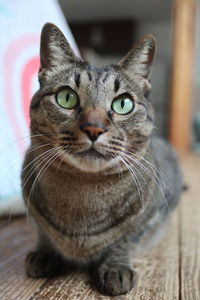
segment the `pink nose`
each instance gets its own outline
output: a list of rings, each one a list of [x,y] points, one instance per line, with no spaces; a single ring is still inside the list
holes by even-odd
[[[96,124],[86,123],[87,124],[82,124],[80,127],[81,130],[85,133],[86,133],[89,138],[92,142],[96,141],[100,135],[107,131],[107,130],[104,125],[100,124]]]

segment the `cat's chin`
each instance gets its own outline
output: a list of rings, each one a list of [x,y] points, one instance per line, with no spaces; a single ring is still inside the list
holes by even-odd
[[[116,159],[115,159],[110,155],[106,155],[102,154],[94,149],[89,149],[89,150],[73,154],[69,154],[68,158],[68,162],[76,168],[82,171],[92,173],[97,173],[106,170],[106,169],[114,167],[116,163]]]

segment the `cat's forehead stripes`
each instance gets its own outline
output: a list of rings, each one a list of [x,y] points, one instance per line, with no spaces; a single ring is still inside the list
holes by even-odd
[[[109,72],[109,70],[105,70],[103,67],[102,69],[87,71],[87,75],[88,79],[90,82],[95,81],[97,86],[101,85],[103,82],[104,86],[105,84],[109,84],[113,86],[114,86],[113,90],[115,93],[119,90],[121,85],[120,83],[120,79],[117,77],[115,77],[119,75],[117,73],[117,75],[115,74],[114,76],[113,72]]]
[[[120,86],[120,81],[117,77],[114,82],[114,91],[115,93],[119,90]]]
[[[102,82],[105,83],[109,76],[109,73],[106,73],[102,79]]]
[[[74,79],[77,87],[78,89],[80,86],[81,74],[79,73],[75,73]]]
[[[88,70],[87,73],[89,81],[92,81],[92,76],[90,72]]]

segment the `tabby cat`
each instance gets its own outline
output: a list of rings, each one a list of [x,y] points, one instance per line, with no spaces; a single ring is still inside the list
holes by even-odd
[[[181,189],[181,177],[175,153],[165,141],[153,134],[154,124],[154,115],[152,106],[147,97],[151,87],[150,82],[151,68],[155,50],[155,38],[151,35],[144,36],[119,63],[100,68],[96,68],[76,56],[62,33],[55,25],[48,23],[43,28],[41,36],[41,67],[39,71],[40,90],[33,96],[30,108],[31,124],[31,145],[26,154],[22,174],[23,195],[28,209],[38,226],[39,237],[36,249],[28,254],[26,261],[27,274],[33,277],[54,276],[61,272],[63,264],[90,267],[95,275],[100,290],[105,294],[116,295],[128,292],[135,285],[135,275],[131,264],[131,260],[139,246],[145,247],[162,226],[166,218],[177,203]]]

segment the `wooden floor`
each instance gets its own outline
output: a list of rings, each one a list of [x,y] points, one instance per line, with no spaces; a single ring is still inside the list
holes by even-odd
[[[181,204],[173,214],[167,235],[160,244],[144,257],[140,258],[135,263],[135,268],[138,272],[138,279],[136,287],[127,295],[115,297],[115,299],[152,300],[200,300],[200,156],[195,155],[191,155],[183,160],[183,166],[185,177],[185,182],[189,185],[189,189],[183,193]],[[109,297],[100,295],[90,284],[90,277],[84,273],[75,272],[62,277],[49,280],[45,279],[35,280],[26,277],[24,270],[24,260],[28,251],[34,247],[35,241],[35,234],[31,226],[26,224],[26,220],[22,219],[9,221],[5,219],[0,221],[0,300],[59,300],[68,299],[73,300],[78,299],[82,300],[91,299],[112,299]]]

